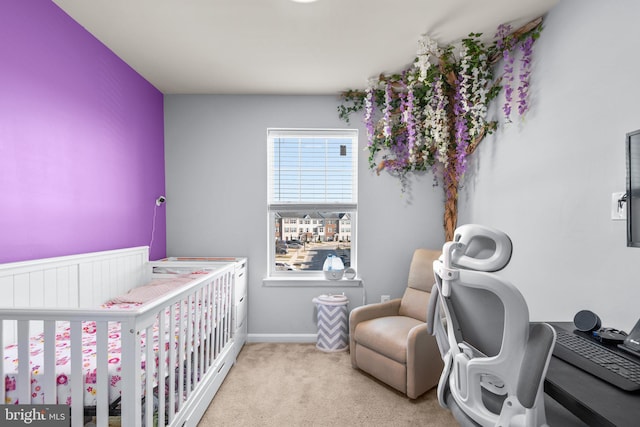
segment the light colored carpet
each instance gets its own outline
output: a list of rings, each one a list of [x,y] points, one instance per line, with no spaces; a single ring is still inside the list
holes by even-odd
[[[361,371],[352,368],[348,352],[327,353],[317,350],[314,344],[270,343],[250,343],[245,345],[238,358],[202,419],[199,426],[393,426],[432,426],[445,427],[458,425],[449,412],[438,405],[435,388],[416,400],[412,400]]]

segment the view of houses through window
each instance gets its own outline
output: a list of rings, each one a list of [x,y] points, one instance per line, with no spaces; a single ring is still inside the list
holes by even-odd
[[[276,238],[275,249],[276,270],[281,271],[306,270],[322,270],[324,261],[328,255],[332,254],[341,258],[345,267],[351,266],[351,233],[352,215],[349,211],[345,213],[333,212],[276,212],[275,217],[275,234]]]

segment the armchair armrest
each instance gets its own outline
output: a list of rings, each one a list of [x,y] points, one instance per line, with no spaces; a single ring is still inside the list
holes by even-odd
[[[370,320],[375,318],[398,315],[401,301],[399,298],[381,303],[368,304],[366,305],[357,307],[352,310],[350,314],[350,325],[352,324],[356,325],[363,321]]]
[[[413,399],[417,398],[419,393],[415,390],[424,390],[425,384],[427,390],[437,385],[444,366],[435,337],[429,333],[426,322],[414,327],[409,333],[407,351],[407,370],[411,369],[415,372],[408,372],[407,377],[407,394],[409,398]],[[420,385],[416,381],[422,382]]]
[[[350,344],[352,365],[355,367],[355,355],[353,351],[355,345],[354,336],[354,332],[357,325],[361,322],[381,317],[392,316],[398,315],[401,301],[401,299],[397,298],[386,302],[370,304],[354,308],[351,312],[349,318],[349,338]]]

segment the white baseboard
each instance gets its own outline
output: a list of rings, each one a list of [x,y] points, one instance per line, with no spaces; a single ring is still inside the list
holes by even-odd
[[[247,342],[252,343],[272,342],[287,343],[315,343],[317,340],[317,334],[253,334],[249,333],[247,337]]]

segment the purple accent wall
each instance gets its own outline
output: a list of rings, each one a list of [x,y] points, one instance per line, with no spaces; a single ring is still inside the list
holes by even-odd
[[[151,260],[166,256],[166,235],[165,204],[156,209],[155,199],[165,193],[163,94],[154,87],[49,0],[1,0],[0,5],[0,263],[137,246],[150,245],[153,236]],[[156,215],[155,234],[153,230],[154,209]]]

